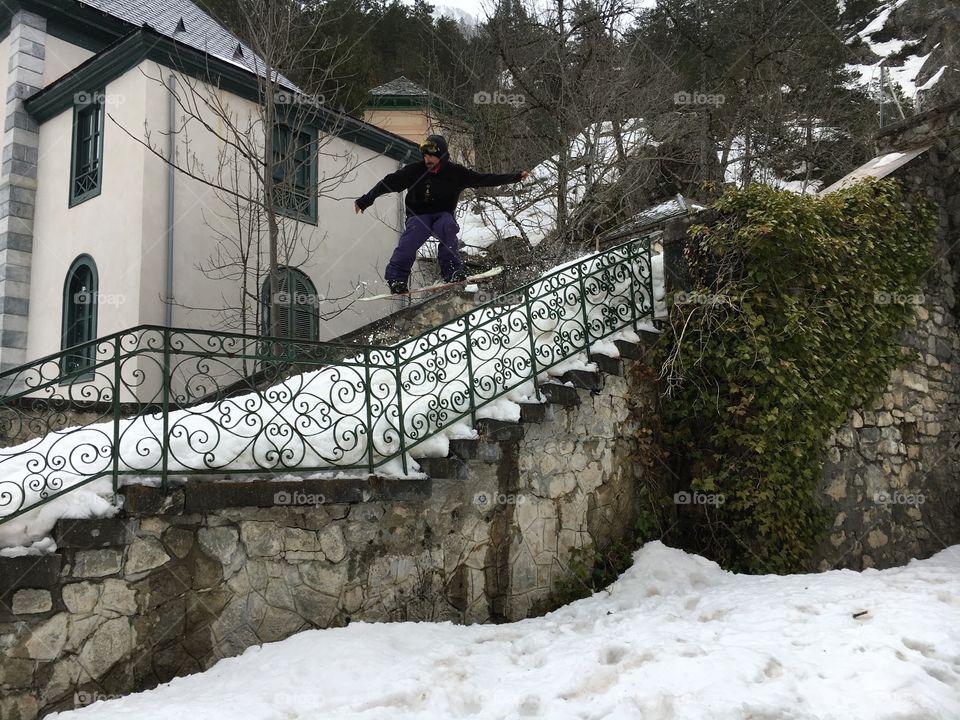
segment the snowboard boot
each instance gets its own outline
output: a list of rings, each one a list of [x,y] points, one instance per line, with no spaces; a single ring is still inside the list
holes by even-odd
[[[387,283],[392,294],[404,294],[409,292],[408,282],[405,280],[388,280]]]

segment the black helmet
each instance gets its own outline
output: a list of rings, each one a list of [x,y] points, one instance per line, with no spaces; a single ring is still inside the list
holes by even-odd
[[[443,160],[448,156],[448,147],[445,138],[441,135],[429,135],[424,142],[420,144],[419,149],[422,154],[428,154],[436,156]]]

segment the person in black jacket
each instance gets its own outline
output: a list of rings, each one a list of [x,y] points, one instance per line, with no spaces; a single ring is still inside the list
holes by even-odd
[[[368,193],[355,200],[355,212],[361,213],[373,204],[376,198],[387,193],[407,191],[405,201],[406,225],[385,271],[385,278],[393,294],[408,292],[408,279],[418,250],[433,234],[439,241],[438,260],[443,278],[447,283],[466,279],[459,253],[458,225],[454,217],[460,194],[467,188],[490,187],[519,182],[528,176],[527,170],[505,174],[489,174],[479,173],[449,160],[447,143],[443,136],[430,134],[420,148],[424,160],[409,164],[383,178]]]

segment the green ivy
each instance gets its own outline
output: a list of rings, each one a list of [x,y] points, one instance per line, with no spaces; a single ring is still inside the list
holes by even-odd
[[[694,286],[682,296],[675,294],[671,315],[672,343],[666,343],[665,372],[672,391],[664,402],[664,420],[673,463],[684,472],[692,490],[722,496],[723,502],[680,512],[693,520],[693,533],[706,551],[727,567],[754,572],[793,572],[806,569],[828,523],[819,491],[827,439],[858,402],[872,400],[886,385],[890,372],[908,359],[897,338],[913,319],[915,298],[929,264],[935,218],[928,205],[907,203],[896,182],[871,180],[821,198],[782,192],[761,185],[729,190],[714,205],[717,221],[692,228],[686,256]]]

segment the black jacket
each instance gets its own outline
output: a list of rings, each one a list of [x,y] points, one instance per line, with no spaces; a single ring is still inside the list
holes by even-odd
[[[376,198],[387,193],[407,191],[405,206],[407,216],[444,212],[455,213],[460,194],[466,188],[489,187],[518,182],[522,179],[520,172],[503,174],[480,173],[450,161],[446,153],[446,143],[437,135],[428,139],[436,139],[442,152],[438,172],[430,172],[422,160],[407,165],[383,178],[375,187],[355,201],[362,211],[371,206]]]

